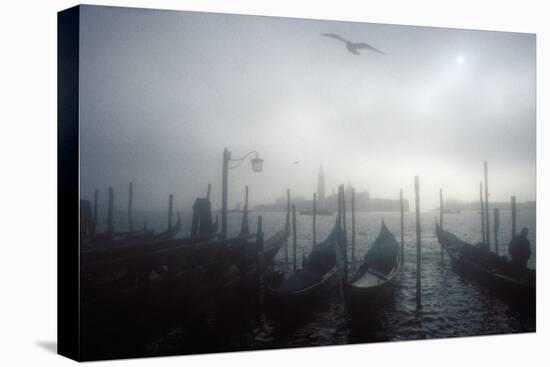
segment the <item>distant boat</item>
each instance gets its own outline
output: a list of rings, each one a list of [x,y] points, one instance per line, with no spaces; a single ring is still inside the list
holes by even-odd
[[[335,212],[335,211],[327,209],[317,209],[315,213],[316,215],[325,216],[332,216]],[[313,210],[306,210],[298,212],[301,215],[313,215]]]
[[[229,213],[241,213],[245,211],[241,209],[240,209],[231,209],[226,211]],[[247,212],[253,212],[256,210],[252,209],[248,209]],[[221,212],[221,209],[220,210]]]
[[[235,208],[227,210],[228,213],[240,213],[244,212],[244,209],[241,208],[241,204],[240,203],[236,205]],[[253,212],[254,210],[249,208],[248,210],[247,208],[247,212]],[[221,209],[220,210],[221,212]]]
[[[444,209],[443,212],[445,214],[457,214],[461,213],[461,210],[459,209]]]

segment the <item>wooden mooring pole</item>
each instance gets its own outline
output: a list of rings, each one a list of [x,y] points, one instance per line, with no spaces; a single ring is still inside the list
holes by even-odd
[[[417,256],[416,261],[417,265],[416,274],[416,302],[417,308],[422,308],[421,293],[421,231],[420,214],[419,183],[419,177],[415,175],[415,201],[416,223],[416,232],[417,252]]]
[[[512,239],[515,238],[516,234],[516,219],[517,209],[516,200],[516,196],[511,196],[511,212],[512,232]]]
[[[93,217],[93,237],[95,237],[96,232],[97,234],[98,213],[98,196],[99,190],[97,189],[95,189],[94,194],[94,198]]]
[[[261,310],[264,302],[264,280],[263,276],[264,272],[263,270],[264,264],[264,237],[262,225],[262,216],[258,216],[257,227],[256,249],[257,251],[257,280],[258,298],[259,310]]]
[[[133,184],[131,181],[129,184],[129,188],[128,207],[128,228],[130,233],[134,232],[133,231],[133,223],[132,212],[133,192]]]
[[[168,219],[168,229],[171,229],[172,227],[173,206],[173,194],[170,194],[169,197],[169,202]]]
[[[297,268],[297,238],[296,217],[296,208],[294,204],[292,206],[292,217],[293,237],[293,271],[296,272]]]
[[[343,262],[343,278],[344,284],[347,284],[348,274],[348,267],[347,244],[347,234],[346,215],[345,190],[344,185],[340,185],[341,199],[341,210],[343,230],[342,258]]]
[[[442,188],[440,188],[440,227],[443,231],[443,216],[444,212],[443,201],[443,195]],[[444,254],[443,247],[440,243],[440,251],[441,263],[444,263]]]
[[[351,253],[352,267],[355,262],[355,256],[356,228],[355,207],[355,190],[356,189],[352,188],[351,195],[351,230],[352,232],[351,237]]]
[[[313,227],[312,231],[313,241],[313,247],[315,246],[316,242],[316,221],[317,201],[317,197],[315,193],[314,192],[313,199],[313,208],[312,217]]]
[[[290,234],[290,213],[291,209],[290,198],[290,189],[287,189],[287,198],[286,219],[286,223],[285,228],[286,232],[285,245],[285,264],[288,265],[289,261],[289,249],[288,242],[289,242],[288,238]]]
[[[241,234],[245,235],[249,234],[248,210],[248,186],[245,186],[245,197],[244,206],[242,210],[242,219],[241,230]]]
[[[221,220],[221,237],[226,239],[227,235],[227,217],[228,195],[228,177],[229,161],[231,158],[231,154],[226,147],[223,153],[222,178],[222,197]]]
[[[500,217],[499,210],[498,208],[494,208],[494,234],[495,248],[495,252],[498,256],[499,254],[498,234],[498,233],[500,225]]]
[[[345,282],[343,273],[342,254],[342,240],[343,236],[341,232],[338,235],[338,239],[336,245],[336,263],[338,267],[339,279],[339,291],[341,298],[345,302],[344,290],[345,288]],[[342,187],[338,186],[337,201],[337,219],[336,224],[341,231],[342,228],[342,195],[341,188]]]
[[[108,202],[107,223],[107,232],[109,235],[113,235],[114,231],[114,226],[113,222],[114,218],[113,219],[114,201],[114,192],[112,187],[109,187],[108,192]]]
[[[486,243],[487,249],[491,250],[490,249],[490,232],[489,207],[489,203],[488,196],[489,198],[488,183],[488,170],[487,161],[485,161],[484,163],[484,167],[485,189],[485,219],[486,237],[487,241]]]
[[[401,239],[401,265],[405,264],[404,263],[404,212],[403,191],[404,190],[400,189],[400,219]]]
[[[483,196],[483,184],[484,183],[480,182],[479,190],[480,194],[480,203],[481,223],[482,242],[483,246],[486,242],[486,238],[485,219],[485,214]]]
[[[345,190],[344,185],[341,185],[342,199],[342,219],[343,229],[344,239],[347,245],[347,230],[346,211],[346,207]],[[345,253],[344,256],[346,256]]]

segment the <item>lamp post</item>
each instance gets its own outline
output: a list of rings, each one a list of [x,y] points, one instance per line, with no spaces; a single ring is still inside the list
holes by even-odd
[[[221,232],[223,238],[227,238],[227,212],[228,190],[228,173],[229,169],[237,168],[250,155],[255,153],[255,157],[251,159],[252,168],[254,172],[261,172],[263,167],[263,159],[259,158],[259,155],[257,151],[251,151],[246,154],[242,157],[237,159],[231,159],[231,152],[225,147],[223,154],[222,181],[222,197]],[[230,162],[236,162],[235,166],[229,166]]]

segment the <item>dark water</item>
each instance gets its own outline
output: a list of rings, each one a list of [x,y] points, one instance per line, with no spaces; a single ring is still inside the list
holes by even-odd
[[[438,212],[424,212],[422,216],[422,309],[416,308],[416,241],[414,213],[405,213],[405,260],[404,267],[397,280],[397,286],[392,302],[381,313],[376,324],[358,328],[348,319],[337,290],[312,310],[307,320],[299,319],[290,327],[281,328],[275,323],[264,317],[250,329],[242,332],[247,334],[242,344],[234,346],[238,349],[257,349],[341,344],[380,341],[405,340],[482,335],[535,331],[535,317],[517,309],[475,282],[461,277],[452,271],[449,259],[445,256],[444,265],[440,260],[440,247],[435,236],[435,218]],[[356,259],[361,259],[375,239],[383,220],[399,241],[399,213],[358,213],[356,221]],[[445,228],[468,242],[475,243],[481,239],[480,216],[476,211],[465,211],[457,214],[446,214],[444,220]],[[303,252],[307,254],[312,247],[311,216],[297,216],[298,264]],[[529,267],[536,268],[536,240],[535,211],[519,211],[517,229],[528,227],[532,250]],[[179,344],[186,342],[181,329],[175,328],[169,335],[154,342],[153,349],[160,353],[178,353]],[[284,225],[285,213],[264,213],[252,212],[250,228],[255,228],[255,217],[263,215],[264,230],[267,237]],[[507,245],[511,236],[511,223],[510,212],[502,211],[498,238],[501,254],[507,254]],[[334,223],[335,217],[317,217],[317,241],[321,240],[328,235]],[[238,233],[241,217],[239,213],[231,213],[228,218],[229,230],[234,234]],[[284,267],[284,249],[277,255],[276,262],[279,266]],[[157,218],[156,224],[160,229],[164,224],[162,215]],[[351,230],[351,221],[348,213],[348,230]],[[184,222],[188,225],[188,215],[184,215]],[[494,236],[492,232],[492,248],[494,249]],[[185,226],[183,236],[188,231]]]

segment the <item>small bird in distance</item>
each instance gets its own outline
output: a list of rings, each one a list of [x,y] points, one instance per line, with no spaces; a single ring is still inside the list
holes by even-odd
[[[346,45],[347,50],[351,53],[355,55],[361,55],[358,50],[363,49],[365,49],[370,50],[384,55],[386,54],[382,51],[368,44],[363,42],[359,43],[349,41],[337,34],[333,33],[323,33],[320,35],[327,37],[339,40],[345,43]]]

